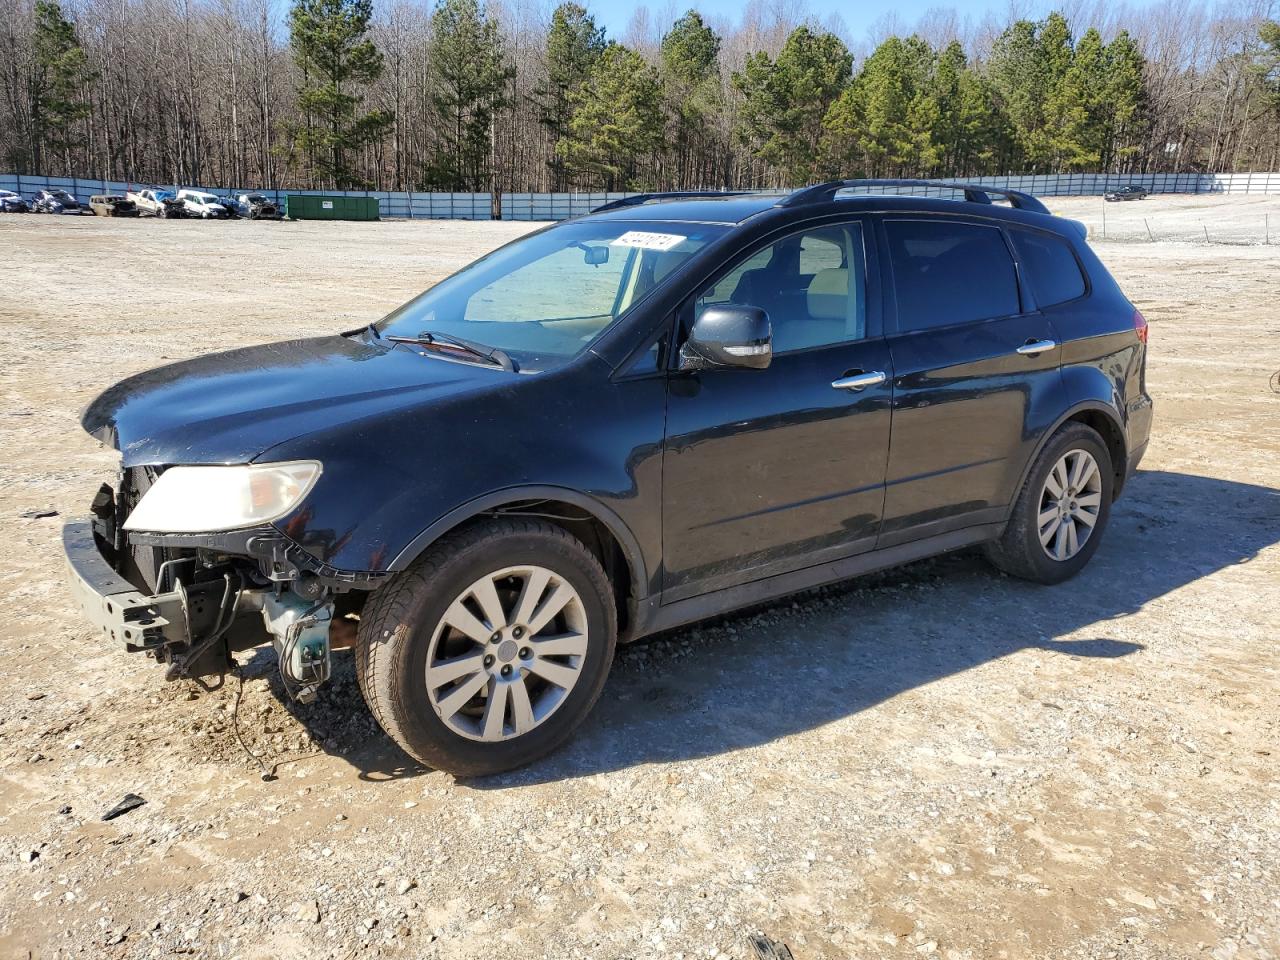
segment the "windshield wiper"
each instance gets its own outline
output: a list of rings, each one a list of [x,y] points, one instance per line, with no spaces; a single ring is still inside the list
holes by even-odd
[[[514,360],[504,351],[499,348],[486,346],[451,335],[432,331],[424,331],[415,337],[388,336],[383,338],[391,342],[433,347],[447,351],[456,349],[485,362],[500,366],[508,372],[518,372],[518,367]]]

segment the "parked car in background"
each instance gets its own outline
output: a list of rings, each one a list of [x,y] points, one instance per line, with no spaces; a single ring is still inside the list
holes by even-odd
[[[95,195],[90,198],[89,207],[96,216],[110,217],[139,217],[139,211],[135,202],[119,195]]]
[[[62,214],[79,214],[83,212],[83,207],[76,198],[66,191],[58,189],[45,189],[37,192],[33,197],[32,210],[37,213]]]
[[[108,389],[85,410],[82,427],[120,452],[120,469],[63,533],[74,596],[103,636],[167,665],[170,679],[228,671],[232,651],[272,642],[287,694],[309,699],[330,676],[330,648],[354,643],[358,686],[387,734],[422,763],[460,775],[492,774],[536,759],[563,743],[600,697],[617,643],[940,552],[981,545],[996,568],[1035,583],[1059,584],[1081,571],[1101,545],[1111,509],[1146,451],[1153,409],[1145,384],[1148,325],[1085,241],[1085,229],[1018,191],[917,181],[834,181],[780,196],[634,196],[521,238],[476,261],[375,323],[334,335],[235,349],[143,372]],[[1089,586],[1023,601],[1029,609],[1086,602]],[[962,201],[911,195],[921,185],[962,192]]]
[[[139,211],[161,218],[181,218],[186,216],[184,203],[177,199],[176,195],[171,191],[152,189],[146,189],[127,193],[128,199],[134,201]]]
[[[277,205],[261,194],[241,194],[238,198],[238,208],[240,216],[249,219],[282,219],[281,213]]]
[[[222,197],[220,196],[215,199],[226,210],[228,218],[235,219],[240,218],[239,205],[237,199],[230,197]]]
[[[1104,194],[1104,199],[1110,202],[1134,200],[1141,200],[1147,198],[1147,191],[1140,187],[1132,185],[1128,185]]]
[[[184,189],[179,191],[177,197],[183,204],[187,215],[208,219],[226,219],[230,216],[226,208],[216,195],[196,190]]]
[[[18,194],[12,191],[4,190],[0,190],[0,212],[17,213],[25,213],[30,211],[30,208],[26,201]]]

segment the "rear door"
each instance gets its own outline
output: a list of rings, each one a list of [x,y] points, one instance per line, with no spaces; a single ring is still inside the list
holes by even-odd
[[[885,250],[888,336],[894,372],[891,446],[886,479],[885,511],[878,546],[884,547],[1004,518],[1031,452],[1063,402],[1057,336],[1048,319],[1036,311],[1020,281],[1006,233],[998,222],[975,217],[908,214],[882,217],[879,233]]]

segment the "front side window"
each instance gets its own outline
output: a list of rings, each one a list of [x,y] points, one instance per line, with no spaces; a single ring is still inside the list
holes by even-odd
[[[381,335],[415,337],[427,332],[442,333],[508,352],[523,369],[542,369],[578,355],[617,319],[643,299],[687,259],[726,231],[724,226],[682,222],[587,220],[563,224],[526,236],[487,255],[393,312],[376,325]]]
[[[896,301],[899,333],[1014,315],[1021,310],[1014,262],[999,227],[938,218],[934,220],[885,220]]]
[[[746,305],[759,307],[768,313],[773,331],[773,351],[778,353],[862,339],[865,335],[865,264],[861,226],[857,222],[810,229],[787,237],[747,256],[695,299],[695,314],[712,305]]]
[[[1022,268],[1039,307],[1044,308],[1079,298],[1086,292],[1085,281],[1075,256],[1068,244],[1062,239],[1045,234],[1023,230],[1012,230],[1011,234]]]

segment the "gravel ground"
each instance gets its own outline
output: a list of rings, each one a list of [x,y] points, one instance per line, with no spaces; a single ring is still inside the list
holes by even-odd
[[[64,586],[57,531],[114,469],[114,457],[78,430],[77,411],[104,387],[135,371],[219,348],[358,327],[529,224],[209,223],[8,216],[0,220],[0,317],[7,348],[0,408],[0,592],[6,613],[0,632],[0,957],[420,958],[748,958],[754,931],[788,943],[797,958],[1270,958],[1280,956],[1280,677],[1274,648],[1280,596],[1280,401],[1267,382],[1280,367],[1280,247],[1099,243],[1098,250],[1152,323],[1150,386],[1158,404],[1154,442],[1092,565],[1071,584],[1043,589],[1000,577],[971,554],[952,555],[637,644],[621,652],[602,703],[571,746],[530,770],[470,783],[415,767],[373,725],[343,659],[332,687],[311,707],[285,705],[269,656],[255,656],[219,690],[165,683],[154,664],[105,645],[77,617]],[[1134,203],[1150,218],[1208,200],[1224,232],[1259,211],[1252,199],[1199,198]],[[236,703],[240,732],[279,776],[267,783],[236,740]],[[101,815],[130,791],[147,803],[107,823]],[[1087,200],[1054,206],[1082,217]]]

